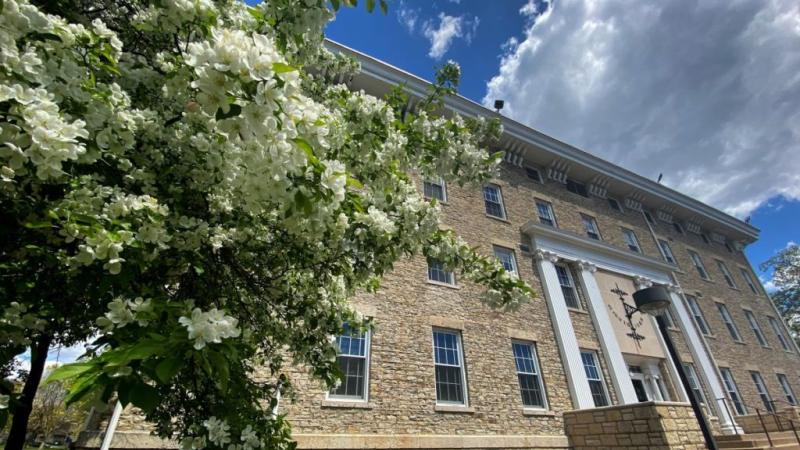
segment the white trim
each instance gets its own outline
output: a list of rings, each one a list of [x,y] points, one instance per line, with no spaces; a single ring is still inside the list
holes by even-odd
[[[100,449],[103,450],[109,450],[111,444],[118,425],[119,421],[123,408],[121,402],[117,401],[114,408],[112,415],[110,419],[105,433],[103,439]]]
[[[371,347],[371,330],[367,329],[364,334],[365,346],[364,365],[365,363],[364,378],[364,387],[363,398],[358,398],[350,396],[340,396],[332,395],[330,389],[326,393],[325,401],[328,401],[340,403],[368,403],[369,399],[369,383]],[[280,392],[278,389],[278,400],[280,400]],[[337,347],[337,358],[340,356]],[[355,357],[352,355],[344,355],[346,356]]]
[[[571,164],[588,168],[624,186],[623,190],[637,190],[657,204],[670,203],[683,208],[683,215],[697,214],[737,234],[739,239],[753,241],[758,238],[759,230],[753,226],[697,200],[673,190],[661,184],[620,167],[577,148],[557,140],[478,104],[461,96],[448,96],[443,100],[447,108],[466,116],[498,118],[503,126],[505,138],[536,147],[537,151],[544,151]],[[402,84],[409,93],[421,98],[425,97],[430,83],[425,80],[370,56],[333,41],[327,39],[324,44],[334,51],[348,54],[360,61],[362,69],[360,75],[393,86]]]
[[[549,404],[543,378],[543,374],[541,369],[536,342],[522,339],[512,338],[512,356],[514,357],[515,369],[515,374],[534,375],[538,378],[538,384],[541,392],[543,407],[535,406],[523,405],[523,409],[526,411],[549,411]],[[516,356],[513,352],[513,346],[515,343],[521,345],[527,345],[531,350],[534,369],[537,373],[524,372],[520,372],[516,365]],[[519,377],[518,382],[520,397],[522,397],[522,387],[519,383]]]
[[[458,407],[469,408],[469,398],[466,374],[466,367],[463,348],[462,337],[462,330],[458,330],[444,327],[433,326],[431,331],[432,357],[434,368],[434,392],[436,396],[435,401],[436,406]],[[436,392],[436,366],[439,365],[450,367],[459,367],[461,372],[463,401],[462,403],[452,402],[445,402],[439,401]],[[460,362],[459,366],[455,366],[447,364],[436,364],[436,350],[435,333],[440,332],[454,335],[456,338],[456,349]]]

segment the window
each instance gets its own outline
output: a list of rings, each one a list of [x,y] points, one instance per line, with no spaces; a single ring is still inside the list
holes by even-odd
[[[577,293],[577,289],[571,272],[566,266],[560,265],[555,265],[556,270],[563,295],[567,306],[571,308],[581,309],[580,301]]]
[[[498,218],[505,219],[505,214],[501,190],[499,186],[491,184],[484,186],[483,191],[486,214]]]
[[[734,250],[729,241],[726,240],[724,243],[724,245],[729,253],[734,253]]]
[[[729,369],[720,367],[719,369],[727,392],[735,411],[737,415],[743,415],[747,414],[747,410],[741,400],[741,397],[734,379]]]
[[[684,363],[684,369],[691,388],[696,399],[702,404],[706,404],[706,400],[694,367],[692,363]]]
[[[668,242],[662,239],[659,239],[658,242],[660,248],[663,256],[666,262],[677,266],[677,262],[672,251],[670,246]]]
[[[345,324],[345,333],[337,337],[337,363],[343,377],[340,385],[332,389],[329,393],[329,398],[348,400],[367,400],[369,363],[369,332],[361,333],[350,329]]]
[[[609,402],[604,381],[603,380],[601,371],[598,363],[596,351],[581,351],[581,357],[594,402],[595,406],[598,407],[608,406]]]
[[[790,405],[796,406],[797,404],[796,398],[785,374],[777,373],[776,375],[779,382],[781,386],[787,401]]]
[[[533,344],[522,342],[512,342],[512,348],[515,360],[523,406],[529,408],[546,408],[543,386],[536,351]]]
[[[552,204],[546,201],[537,199],[535,201],[540,222],[541,223],[549,226],[556,227],[557,225],[552,206]]]
[[[424,196],[428,199],[435,199],[441,202],[446,202],[446,189],[445,185],[444,180],[440,179],[437,181],[425,180],[423,184]]]
[[[731,336],[735,341],[741,341],[741,337],[737,328],[729,311],[725,305],[721,303],[717,303],[717,307],[719,311],[723,321],[728,329]]]
[[[675,221],[673,222],[673,226],[675,230],[678,234],[684,234],[684,232],[683,228],[679,222]]]
[[[666,326],[669,328],[676,328],[675,322],[672,311],[670,306],[663,310],[663,311],[660,315],[664,321]]]
[[[576,181],[568,178],[566,185],[566,189],[570,192],[580,195],[584,197],[588,197],[588,192],[585,184]]]
[[[754,283],[753,279],[750,274],[749,271],[744,268],[740,267],[740,271],[743,278],[750,289],[753,293],[758,294],[758,292]]]
[[[705,244],[709,245],[710,244],[710,240],[706,233],[701,233],[700,235]]]
[[[689,255],[701,278],[706,279],[704,280],[709,280],[708,274],[700,256],[695,252],[691,250],[688,250]]]
[[[730,288],[737,289],[737,287],[732,276],[732,275],[727,267],[724,262],[720,260],[716,260],[716,263],[726,282]]]
[[[769,346],[758,323],[755,317],[752,312],[748,310],[744,310],[747,320],[752,330],[761,346],[765,347]]]
[[[764,382],[759,372],[755,371],[750,371],[750,374],[759,395],[766,410],[770,412],[774,412],[773,402]]]
[[[429,281],[431,281],[453,285],[455,284],[453,272],[447,271],[444,266],[443,262],[433,259],[428,259],[428,277]]]
[[[643,213],[647,221],[650,225],[655,225],[655,221],[651,213],[647,210],[643,210]]]
[[[696,298],[690,295],[685,295],[690,310],[700,331],[705,335],[710,335],[710,329],[706,321],[702,311]]]
[[[540,172],[538,169],[531,167],[525,167],[526,175],[531,179],[540,183],[542,183],[542,177]]]
[[[791,351],[789,343],[786,337],[783,332],[782,327],[776,318],[768,316],[768,320],[782,347],[786,351]]]
[[[599,240],[601,239],[598,227],[596,221],[593,217],[581,213],[581,219],[585,229],[587,236],[593,239]]]
[[[517,266],[515,259],[515,255],[513,250],[497,246],[493,246],[495,256],[509,274],[516,276],[518,275]]]
[[[460,333],[453,331],[433,329],[433,337],[436,393],[437,403],[448,404],[466,405],[465,380],[463,366],[463,356],[460,339]]]
[[[623,212],[623,210],[620,204],[616,199],[609,197],[608,200],[609,206],[614,210],[621,213]]]
[[[641,249],[637,238],[633,230],[622,228],[623,236],[626,243],[630,250],[637,253],[641,253]]]

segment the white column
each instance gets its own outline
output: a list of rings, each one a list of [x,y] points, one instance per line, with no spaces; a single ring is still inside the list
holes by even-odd
[[[559,259],[557,255],[549,251],[538,250],[536,254],[538,266],[557,342],[566,374],[574,408],[579,409],[594,408],[594,403],[586,376],[571,318],[562,292],[554,263]]]
[[[597,270],[594,264],[584,261],[578,261],[580,283],[587,296],[589,308],[595,329],[597,333],[606,363],[610,373],[611,380],[617,394],[619,403],[624,404],[639,403],[633,386],[628,368],[621,351],[608,312],[607,307],[596,281],[594,274]]]
[[[708,352],[683,300],[680,289],[673,285],[667,285],[680,327],[685,337],[699,376],[701,376],[713,399],[707,399],[713,408],[713,412],[719,419],[722,431],[726,434],[742,433],[725,404],[726,393],[721,383],[717,370]]]

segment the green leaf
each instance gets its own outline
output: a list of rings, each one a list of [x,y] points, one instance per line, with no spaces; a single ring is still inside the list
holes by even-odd
[[[74,363],[61,366],[55,369],[46,379],[46,383],[73,378],[95,368],[97,366],[92,363]]]
[[[2,410],[0,410],[0,429],[4,429],[5,426],[7,422],[9,416],[7,408]],[[2,5],[1,2],[0,5]]]
[[[358,180],[354,178],[349,175],[347,175],[346,180],[346,185],[357,189],[363,189],[364,187],[362,183]]]
[[[235,104],[231,104],[228,112],[223,112],[223,108],[219,108],[216,113],[215,118],[217,121],[237,116],[241,113],[242,109],[239,105]]]
[[[130,395],[131,403],[141,409],[146,413],[150,413],[158,406],[160,399],[157,389],[149,385],[142,383],[135,385],[131,390]]]
[[[338,11],[340,7],[340,1],[338,0],[331,0],[331,3],[333,7],[334,11]]]
[[[209,351],[206,356],[207,356],[217,374],[216,380],[220,388],[223,392],[227,391],[228,384],[230,376],[229,369],[229,362],[223,355],[215,351]]]
[[[157,365],[155,370],[157,378],[162,382],[165,383],[169,382],[180,370],[184,364],[184,360],[179,357],[174,357],[172,358],[168,358],[162,361]]]
[[[284,63],[276,62],[277,63],[273,63],[272,67],[273,71],[279,74],[289,72],[296,71],[297,69],[289,65]]]
[[[388,4],[386,0],[380,0],[379,4],[382,12],[385,16],[388,12]]]
[[[131,360],[138,360],[145,359],[152,356],[161,354],[164,349],[163,343],[150,340],[144,340],[146,341],[141,341],[128,349],[125,353],[125,363]]]
[[[312,164],[316,164],[320,162],[315,155],[311,146],[308,142],[301,138],[296,138],[292,140],[296,145],[306,153],[309,160]]]
[[[375,7],[375,0],[367,0],[366,3],[367,12],[372,13]]]
[[[52,224],[48,221],[43,221],[45,220],[40,221],[36,220],[38,221],[32,221],[26,222],[22,225],[26,228],[31,229],[37,229],[48,228],[52,226]]]
[[[101,383],[97,383],[97,379],[100,377],[100,373],[87,373],[76,380],[74,384],[70,386],[69,393],[65,398],[65,403],[69,405],[80,400],[90,392],[103,386]]]

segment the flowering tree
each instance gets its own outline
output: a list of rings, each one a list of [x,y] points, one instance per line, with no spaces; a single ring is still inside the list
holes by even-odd
[[[768,293],[770,297],[787,323],[794,339],[800,343],[800,245],[790,242],[787,246],[761,265],[762,270],[773,270],[772,281],[777,288],[773,291]]]
[[[358,68],[354,62],[324,50],[322,30],[340,2],[319,0],[273,0],[251,7],[235,0],[59,0],[36,6],[21,0],[0,2],[0,202],[0,256],[0,365],[31,347],[32,370],[21,396],[0,385],[0,420],[14,416],[7,449],[20,450],[32,401],[48,346],[99,336],[84,359],[56,370],[49,379],[71,381],[67,401],[117,399],[140,407],[161,436],[180,440],[185,448],[284,448],[290,445],[288,424],[270,414],[277,389],[291,395],[291,386],[283,373],[286,363],[300,363],[329,387],[338,379],[332,335],[369,325],[347,306],[355,292],[376,290],[382,277],[403,257],[424,254],[460,271],[464,278],[486,285],[484,300],[493,307],[512,307],[533,294],[528,286],[439,226],[439,208],[419,195],[411,175],[434,176],[460,183],[480,183],[493,173],[500,158],[485,151],[487,140],[498,135],[498,123],[439,116],[442,97],[454,93],[460,73],[453,63],[441,69],[427,99],[412,113],[400,89],[382,100],[333,82]],[[266,369],[267,379],[252,379],[255,367]]]

